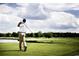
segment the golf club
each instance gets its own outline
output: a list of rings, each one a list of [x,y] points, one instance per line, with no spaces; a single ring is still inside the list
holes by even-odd
[[[26,25],[24,24],[26,28],[28,28],[31,32],[32,33],[33,33],[30,28]]]

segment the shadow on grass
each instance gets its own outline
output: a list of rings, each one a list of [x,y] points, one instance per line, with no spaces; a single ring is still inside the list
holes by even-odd
[[[76,50],[71,52],[63,55],[64,56],[79,56],[79,49]]]
[[[60,42],[48,41],[27,41],[25,42],[32,43],[41,43],[52,44],[63,44],[74,45],[79,46],[79,42],[67,43],[69,42]]]
[[[25,42],[32,43],[40,43],[51,44],[63,44],[70,45],[79,46],[79,42],[61,42],[49,41],[40,41],[32,40],[34,41],[30,40],[32,41],[27,41]]]
[[[0,52],[13,52],[17,51],[17,52],[21,50],[0,50]]]

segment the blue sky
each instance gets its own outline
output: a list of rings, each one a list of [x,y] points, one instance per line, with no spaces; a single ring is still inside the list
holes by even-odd
[[[27,20],[27,24],[32,30],[34,32],[42,31],[43,32],[75,32],[79,33],[79,4],[75,3],[9,3],[3,4],[5,3],[1,4],[0,5],[0,32],[17,32],[18,30],[18,29],[17,25],[20,20],[21,22],[23,18],[26,18]],[[26,28],[26,32],[29,32],[28,28],[27,30]]]

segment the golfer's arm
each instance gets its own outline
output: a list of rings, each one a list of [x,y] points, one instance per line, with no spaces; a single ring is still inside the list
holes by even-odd
[[[17,26],[18,28],[19,26],[19,22]]]
[[[17,26],[18,28],[20,26],[21,22],[19,22]]]

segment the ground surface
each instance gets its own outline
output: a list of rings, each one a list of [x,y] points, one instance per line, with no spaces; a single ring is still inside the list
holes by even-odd
[[[28,41],[27,45],[28,43],[28,48],[26,52],[19,51],[18,44],[19,43],[0,43],[0,56],[78,56],[79,54],[79,38],[28,38],[27,42]]]

